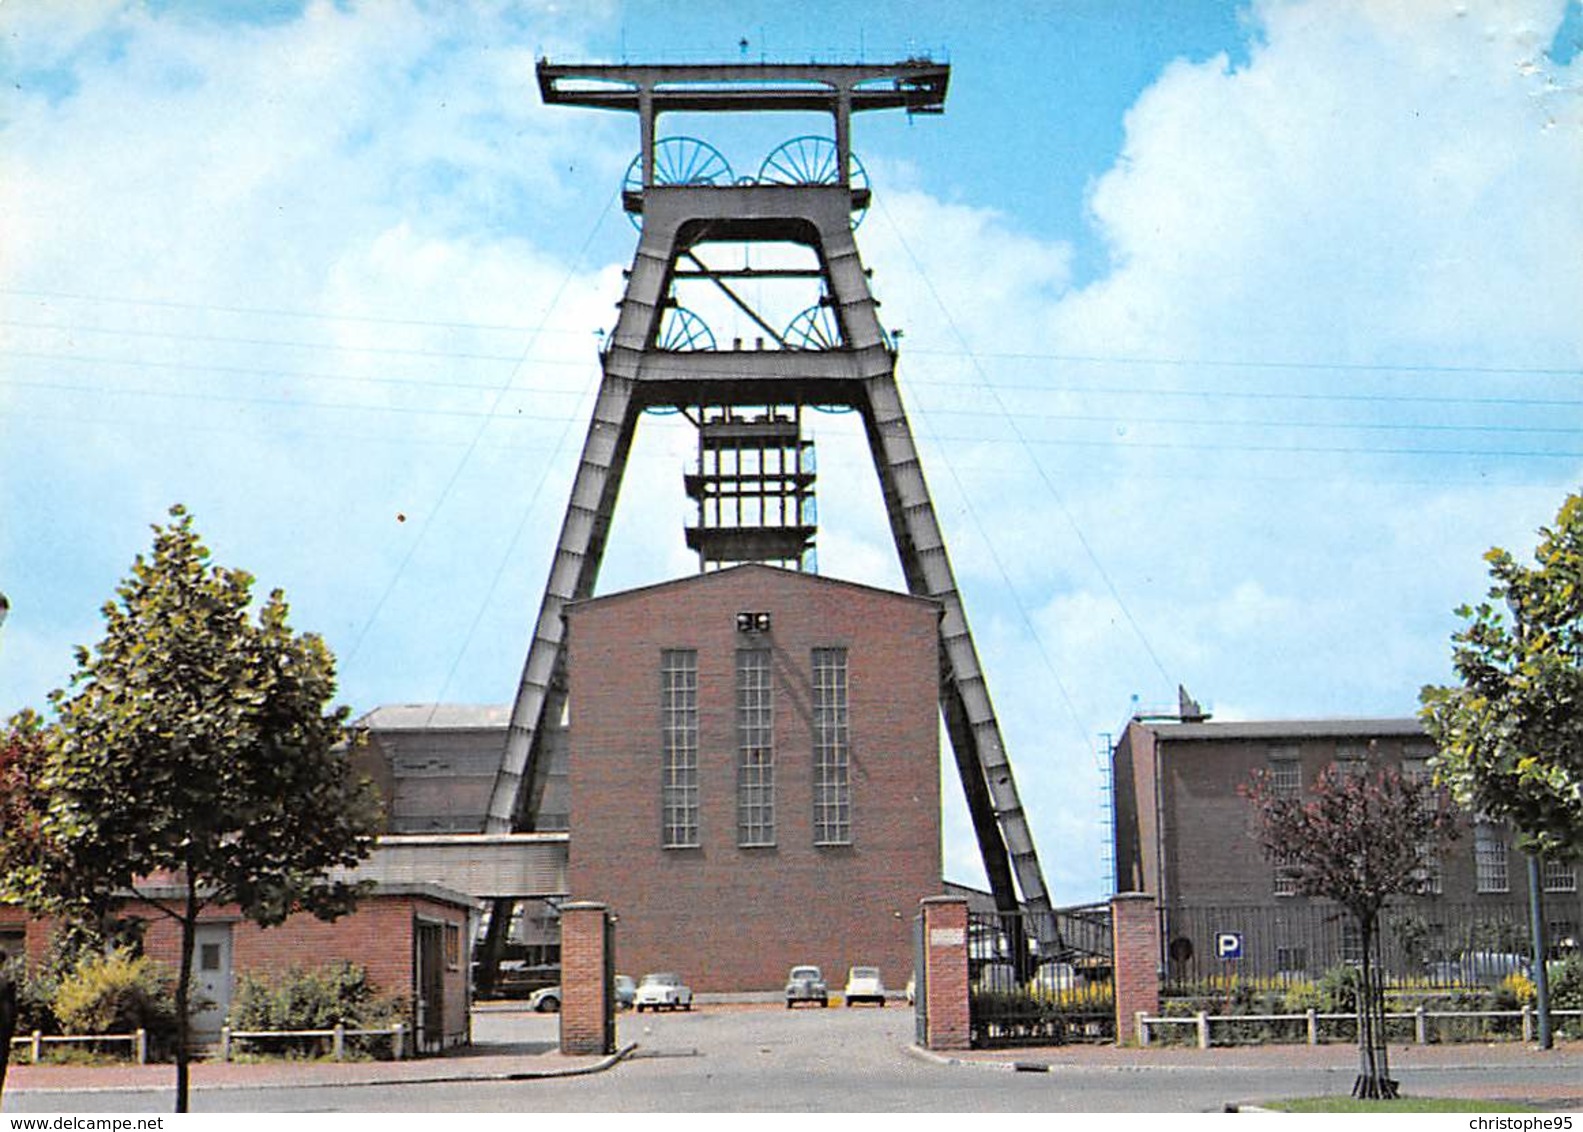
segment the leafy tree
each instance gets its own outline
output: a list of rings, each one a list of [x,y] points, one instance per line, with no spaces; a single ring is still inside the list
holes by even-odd
[[[1519,847],[1531,853],[1565,860],[1583,852],[1583,495],[1573,494],[1562,504],[1554,526],[1541,529],[1534,565],[1523,565],[1498,546],[1485,555],[1493,581],[1486,601],[1456,610],[1466,624],[1453,635],[1453,664],[1463,684],[1449,687],[1427,686],[1421,691],[1422,720],[1440,748],[1434,764],[1437,776],[1465,809],[1507,822],[1516,830]]]
[[[0,734],[0,828],[5,834],[0,839],[0,879],[42,859],[44,852],[41,827],[45,801],[38,788],[46,749],[40,717],[29,711],[23,711],[10,720],[4,734]]]
[[[1425,729],[1437,740],[1436,774],[1467,809],[1515,828],[1518,846],[1529,854],[1530,900],[1541,1047],[1551,1047],[1542,890],[1538,882],[1541,858],[1575,859],[1583,848],[1583,495],[1573,494],[1562,503],[1554,527],[1541,528],[1534,565],[1523,565],[1498,546],[1484,555],[1493,580],[1485,602],[1457,609],[1466,624],[1453,635],[1453,664],[1463,684],[1453,687],[1425,686],[1420,696]]]
[[[1268,772],[1260,772],[1243,792],[1254,808],[1254,835],[1265,857],[1289,877],[1296,893],[1333,900],[1348,912],[1357,926],[1362,955],[1358,970],[1360,1071],[1352,1092],[1359,1097],[1396,1097],[1399,1086],[1389,1076],[1384,1013],[1383,983],[1376,956],[1381,914],[1391,896],[1422,891],[1426,869],[1453,834],[1452,816],[1429,783],[1403,777],[1395,768],[1370,774],[1347,771],[1333,764],[1319,775],[1305,799],[1276,788]]]
[[[176,1110],[187,1111],[192,959],[200,913],[209,905],[237,905],[242,915],[265,927],[303,910],[329,920],[352,909],[359,887],[325,878],[330,869],[354,866],[372,847],[373,797],[336,748],[348,739],[346,707],[328,708],[334,689],[334,660],[319,636],[291,631],[283,594],[277,590],[250,617],[252,576],[213,564],[186,511],[178,505],[168,526],[156,527],[152,557],[138,556],[115,601],[105,605],[106,634],[92,652],[80,648],[70,690],[51,693],[57,719],[37,732],[46,746],[31,789],[38,851],[8,862],[0,886],[38,911],[92,920],[127,896],[178,923],[182,940],[174,1002],[178,1020]]]

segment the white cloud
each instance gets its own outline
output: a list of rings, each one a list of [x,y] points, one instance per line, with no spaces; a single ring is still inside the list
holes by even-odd
[[[1496,542],[1521,551],[1582,473],[1573,389],[1583,358],[1581,60],[1559,67],[1544,56],[1561,4],[1326,2],[1257,4],[1247,61],[1176,62],[1135,103],[1120,161],[1092,183],[1091,218],[1114,256],[1110,271],[1078,285],[1067,240],[1032,238],[1015,216],[976,206],[957,171],[871,166],[877,200],[858,237],[887,326],[904,328],[900,378],[1027,807],[1058,901],[1100,890],[1094,745],[1131,707],[1172,704],[1179,681],[1222,717],[1410,711],[1418,684],[1443,676],[1451,607],[1482,592],[1482,549]],[[594,330],[610,327],[631,237],[608,200],[634,147],[629,120],[539,105],[527,45],[572,58],[613,9],[312,4],[302,19],[247,26],[86,3],[0,7],[25,82],[2,127],[5,318],[7,367],[0,389],[0,554],[14,611],[0,663],[0,702],[31,702],[64,677],[73,643],[172,501],[190,502],[218,555],[288,589],[300,624],[329,633],[354,700],[501,699],[512,693],[597,379]],[[680,476],[693,451],[686,428],[644,420],[603,572],[606,589],[691,571]],[[851,421],[818,424],[823,570],[892,586],[900,576],[865,446]],[[1032,120],[1016,137],[1015,160],[1048,161],[1057,122]],[[959,805],[948,813],[947,860],[968,870],[974,850]]]

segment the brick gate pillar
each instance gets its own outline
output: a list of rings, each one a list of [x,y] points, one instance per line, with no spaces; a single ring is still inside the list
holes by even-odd
[[[924,982],[925,1004],[927,1023],[925,1047],[932,1050],[959,1050],[969,1048],[971,1043],[969,984],[967,902],[962,898],[939,896],[921,900],[926,971]]]
[[[572,902],[563,905],[561,911],[561,975],[560,1052],[565,1055],[600,1055],[614,1052],[615,1044],[612,978],[609,973],[613,968],[613,935],[607,905],[591,902]]]
[[[1146,893],[1124,893],[1112,896],[1113,958],[1117,1045],[1128,1044],[1137,1040],[1135,1019],[1138,1013],[1158,1014],[1160,1003],[1160,928],[1158,911],[1154,897]]]

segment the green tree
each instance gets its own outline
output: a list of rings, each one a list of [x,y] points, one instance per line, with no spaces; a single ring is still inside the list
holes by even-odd
[[[1332,899],[1350,914],[1358,930],[1362,956],[1358,969],[1360,1070],[1352,1093],[1357,1097],[1395,1098],[1398,1083],[1390,1078],[1384,1016],[1383,982],[1376,955],[1381,913],[1392,896],[1422,892],[1427,871],[1454,833],[1452,814],[1431,785],[1386,768],[1373,774],[1350,772],[1332,764],[1317,778],[1305,799],[1277,788],[1267,772],[1260,772],[1243,792],[1255,810],[1254,835],[1265,857],[1289,878],[1296,894]]]
[[[251,575],[213,564],[186,511],[177,506],[168,525],[156,528],[152,557],[138,556],[115,601],[105,605],[106,634],[92,652],[80,648],[70,690],[51,693],[57,719],[40,732],[46,749],[32,785],[39,851],[10,862],[0,886],[38,911],[91,920],[127,897],[180,925],[181,951],[177,978],[176,1111],[187,1111],[191,973],[196,929],[205,906],[234,905],[250,920],[268,927],[301,910],[329,920],[352,909],[359,886],[326,877],[332,869],[354,866],[371,849],[374,811],[370,787],[355,778],[338,748],[347,740],[348,707],[328,707],[334,693],[334,659],[319,636],[291,631],[284,595],[275,590],[252,616]]]
[[[1553,527],[1542,528],[1533,566],[1521,563],[1505,550],[1493,547],[1485,556],[1493,581],[1486,601],[1456,610],[1466,624],[1452,636],[1454,668],[1462,681],[1461,686],[1426,686],[1421,693],[1421,719],[1439,746],[1434,771],[1465,809],[1507,822],[1516,830],[1519,846],[1530,853],[1567,860],[1583,849],[1583,495],[1573,494],[1564,501]]]
[[[1541,1047],[1551,1047],[1540,861],[1575,859],[1583,848],[1583,495],[1572,494],[1563,502],[1553,527],[1541,528],[1533,565],[1522,564],[1503,548],[1493,548],[1485,554],[1492,580],[1485,602],[1456,610],[1466,624],[1452,636],[1453,665],[1462,682],[1460,686],[1425,686],[1420,693],[1421,718],[1438,745],[1434,772],[1468,811],[1509,824],[1516,831],[1518,847],[1528,854],[1534,973],[1538,996]]]

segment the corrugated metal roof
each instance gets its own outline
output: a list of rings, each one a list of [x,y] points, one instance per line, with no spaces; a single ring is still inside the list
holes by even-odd
[[[511,709],[508,705],[425,704],[395,704],[376,707],[357,720],[354,725],[378,731],[486,730],[503,730],[509,725]]]

